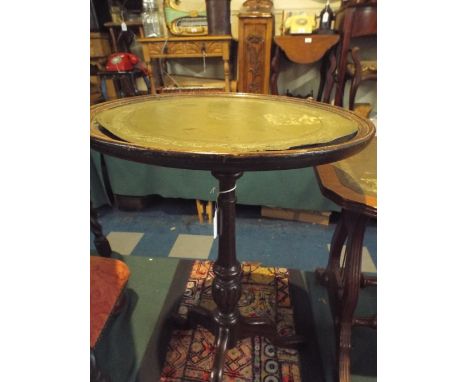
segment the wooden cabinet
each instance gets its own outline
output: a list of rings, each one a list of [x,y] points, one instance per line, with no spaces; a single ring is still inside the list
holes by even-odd
[[[239,36],[238,59],[238,91],[241,92],[251,93],[268,94],[269,90],[270,70],[271,50],[273,34],[273,25],[274,19],[270,8],[264,8],[243,6],[239,14]]]

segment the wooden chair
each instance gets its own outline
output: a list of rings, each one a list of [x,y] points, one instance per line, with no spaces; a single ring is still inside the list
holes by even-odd
[[[355,107],[355,99],[357,91],[360,85],[364,81],[377,81],[377,61],[361,61],[359,55],[359,47],[355,47],[351,49],[352,63],[348,63],[346,69],[346,79],[351,79],[351,84],[349,96],[349,109],[354,111]]]
[[[373,36],[377,36],[377,0],[350,0],[342,2],[342,7],[337,11],[335,25],[335,29],[340,32],[341,38],[334,58],[330,60],[329,71],[336,72],[335,76],[328,76],[322,101],[328,102],[333,87],[332,84],[336,86],[334,101],[335,106],[343,106],[344,92],[346,81],[351,78],[355,78],[351,86],[350,97],[350,102],[353,106],[350,109],[354,108],[354,100],[359,83],[366,79],[373,79],[365,71],[361,71],[364,66],[371,67],[375,67],[375,72],[371,74],[377,78],[377,63],[365,65],[363,61],[359,61],[356,50],[353,57],[353,50],[351,46],[352,39],[360,37]],[[350,51],[353,62],[350,67],[349,58]]]

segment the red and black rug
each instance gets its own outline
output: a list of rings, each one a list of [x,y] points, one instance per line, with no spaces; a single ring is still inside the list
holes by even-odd
[[[224,381],[235,382],[301,382],[301,364],[298,350],[275,347],[268,339],[257,336],[240,341],[236,347],[227,352],[224,369]],[[296,333],[293,307],[291,301],[288,270],[284,268],[272,268],[262,267],[258,264],[243,263],[243,292],[239,304],[241,315],[248,317],[269,317],[276,322],[278,334],[285,337]],[[165,382],[202,382],[209,381],[214,355],[213,350],[215,338],[209,331],[200,326],[195,330],[174,330],[170,339],[160,381]],[[185,315],[190,305],[198,305],[211,309],[215,308],[211,296],[211,284],[214,277],[212,270],[212,261],[196,261],[193,265],[178,312]]]

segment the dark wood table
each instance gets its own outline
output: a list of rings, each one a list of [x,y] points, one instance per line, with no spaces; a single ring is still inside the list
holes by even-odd
[[[361,274],[362,249],[365,230],[369,218],[377,218],[377,172],[376,163],[377,141],[375,137],[368,146],[360,153],[352,157],[336,163],[317,166],[316,173],[322,193],[342,207],[341,218],[337,225],[332,239],[328,264],[326,269],[317,269],[317,274],[322,283],[327,286],[332,313],[335,324],[337,356],[337,370],[336,380],[343,382],[351,382],[350,371],[351,330],[353,325],[368,326],[373,328],[377,326],[376,317],[359,318],[354,316],[358,300],[360,288],[371,285],[377,285],[376,277],[366,277]],[[342,249],[347,239],[346,250],[342,263]]]
[[[219,241],[218,257],[213,267],[215,276],[212,287],[212,295],[217,307],[214,313],[195,306],[189,313],[188,320],[192,325],[201,324],[216,336],[215,357],[211,381],[222,381],[225,351],[235,346],[238,340],[257,335],[268,337],[278,346],[294,345],[302,339],[295,337],[282,337],[277,335],[275,323],[269,318],[245,318],[239,314],[238,303],[241,293],[241,266],[236,257],[235,223],[236,181],[246,171],[295,169],[333,162],[350,156],[362,150],[368,144],[375,132],[373,124],[351,112],[316,102],[283,97],[219,93],[213,94],[147,96],[116,100],[91,107],[91,147],[106,154],[137,162],[184,169],[210,170],[219,182],[217,205]]]
[[[271,63],[272,74],[270,83],[271,93],[275,95],[278,94],[277,83],[280,71],[280,57],[283,53],[291,62],[301,64],[313,64],[323,59],[321,67],[321,76],[317,99],[319,101],[326,85],[332,86],[331,80],[327,80],[328,77],[331,77],[336,65],[329,64],[325,56],[333,59],[336,57],[332,54],[332,48],[336,46],[340,39],[339,34],[322,35],[318,34],[310,34],[306,35],[287,35],[274,37],[274,41],[276,45],[275,54]]]

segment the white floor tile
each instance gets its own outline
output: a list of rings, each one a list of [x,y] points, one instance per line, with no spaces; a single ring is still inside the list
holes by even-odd
[[[196,259],[208,259],[211,248],[213,241],[213,237],[206,235],[201,235],[179,234],[169,254],[169,257],[185,258]]]
[[[145,233],[133,232],[113,232],[108,233],[107,238],[113,251],[118,253],[122,255],[130,255]]]

